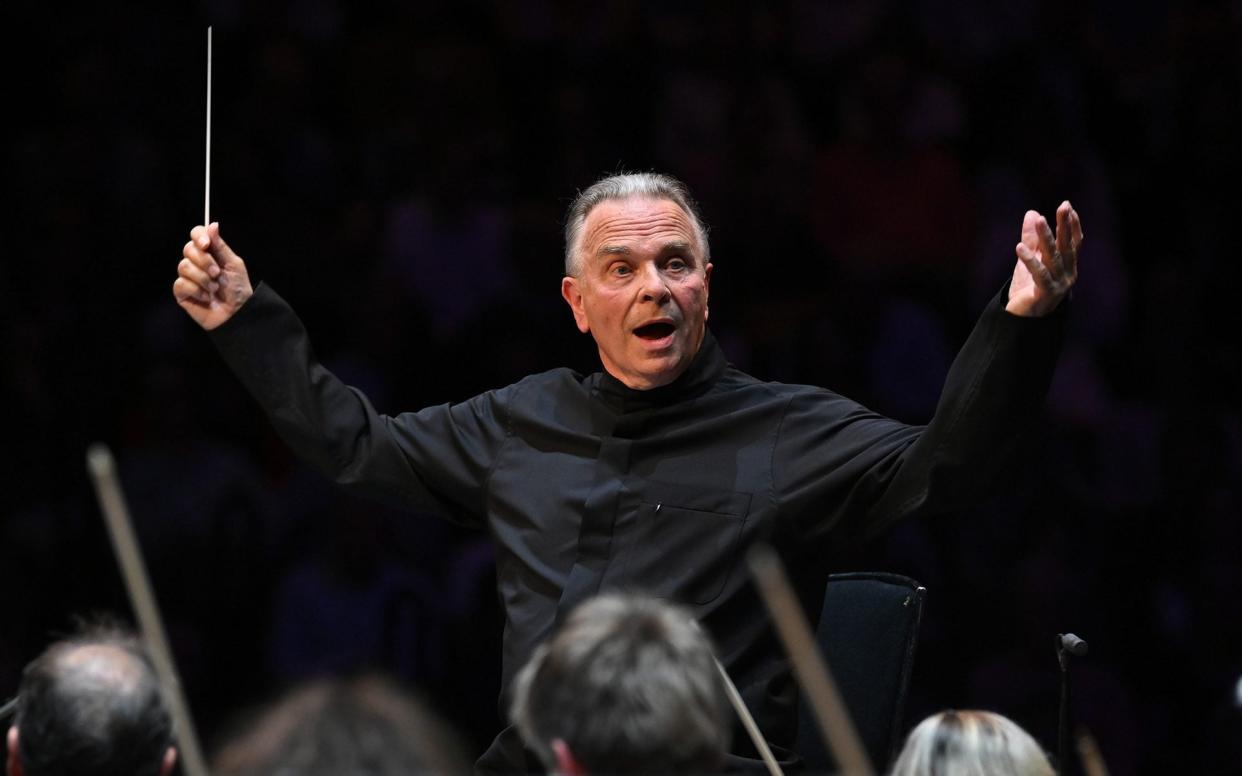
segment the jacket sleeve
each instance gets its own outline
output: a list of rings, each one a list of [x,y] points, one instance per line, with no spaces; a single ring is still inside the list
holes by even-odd
[[[908,426],[884,417],[828,391],[803,392],[789,399],[773,456],[773,482],[779,510],[799,522],[801,534],[812,540],[844,528],[847,534],[871,534],[908,515],[961,509],[987,496],[1005,469],[1016,461],[1042,408],[1055,365],[1064,326],[1064,305],[1045,318],[1018,317],[1004,310],[1007,286],[989,304],[951,366],[933,418],[926,427]]]
[[[359,493],[404,507],[437,512],[466,525],[481,526],[484,522],[487,479],[495,456],[507,433],[502,392],[485,393],[461,404],[448,404],[394,416],[380,415],[362,393],[342,382],[318,362],[302,322],[284,300],[266,285],[260,285],[235,316],[210,334],[213,343],[238,378],[264,409],[279,434],[298,456],[332,480]]]

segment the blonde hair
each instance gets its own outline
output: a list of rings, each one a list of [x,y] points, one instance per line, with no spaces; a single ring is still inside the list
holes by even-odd
[[[1039,744],[1016,723],[997,713],[973,710],[960,711],[948,710],[925,719],[911,732],[891,772],[891,776],[1054,776],[1054,771]]]

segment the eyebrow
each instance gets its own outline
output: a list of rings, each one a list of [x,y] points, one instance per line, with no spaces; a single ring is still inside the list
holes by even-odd
[[[684,241],[671,241],[662,245],[659,252],[662,255],[674,252],[679,252],[684,253],[692,251],[691,243]],[[605,245],[600,247],[596,253],[597,256],[629,255],[633,252],[628,246],[620,245]]]

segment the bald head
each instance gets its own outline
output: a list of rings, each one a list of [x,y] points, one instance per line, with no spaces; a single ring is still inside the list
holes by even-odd
[[[10,776],[57,776],[61,774],[132,774],[158,776],[171,767],[172,723],[150,660],[134,638],[117,630],[97,630],[53,644],[25,668],[20,686],[17,713],[12,731],[9,764]]]
[[[109,695],[130,695],[145,692],[144,680],[150,677],[150,670],[144,659],[130,650],[115,643],[88,643],[79,645],[70,643],[58,649],[54,646],[49,652],[52,663],[51,670],[59,676],[59,685],[62,691],[70,692],[85,698]]]

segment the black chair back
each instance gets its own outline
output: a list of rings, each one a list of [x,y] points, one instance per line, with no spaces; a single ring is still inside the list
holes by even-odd
[[[861,572],[830,575],[815,635],[876,772],[884,772],[900,745],[905,723],[905,704],[926,590],[915,581],[900,575],[876,572]],[[796,746],[811,773],[836,772],[838,768],[828,754],[813,713],[803,700],[800,711]]]

